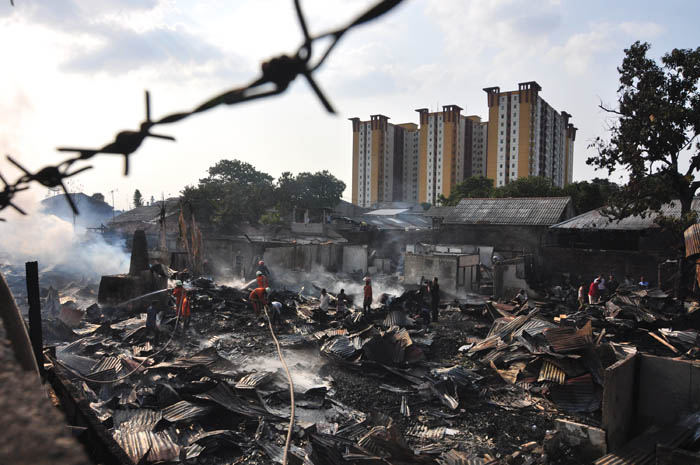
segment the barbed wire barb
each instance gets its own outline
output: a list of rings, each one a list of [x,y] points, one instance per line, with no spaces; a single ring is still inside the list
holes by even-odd
[[[69,173],[69,169],[75,164],[90,159],[99,154],[120,155],[124,157],[124,175],[128,176],[130,167],[130,156],[140,148],[147,137],[175,141],[175,137],[149,132],[155,126],[176,123],[192,116],[212,109],[222,104],[231,105],[281,94],[286,91],[293,80],[302,74],[325,109],[331,114],[335,114],[335,109],[314,78],[313,74],[325,62],[340,40],[349,30],[385,14],[400,4],[404,0],[382,0],[343,27],[315,36],[310,33],[300,0],[293,0],[297,18],[303,35],[303,41],[293,56],[283,54],[261,64],[262,75],[245,86],[229,90],[208,99],[190,111],[172,113],[155,120],[151,119],[150,93],[145,90],[145,118],[137,130],[126,130],[118,132],[113,141],[97,149],[66,147],[58,147],[58,152],[73,152],[78,154],[54,166],[46,166],[33,175],[7,155],[8,160],[25,173],[13,184],[9,184],[2,178],[5,186],[0,195],[0,211],[9,206],[24,214],[12,201],[17,192],[27,189],[30,182],[37,182],[48,187],[60,187],[67,193],[63,180],[91,168],[91,166],[83,167]],[[321,54],[317,62],[311,64],[314,42],[331,38],[331,42]],[[67,200],[75,214],[79,213],[70,196],[66,195]]]

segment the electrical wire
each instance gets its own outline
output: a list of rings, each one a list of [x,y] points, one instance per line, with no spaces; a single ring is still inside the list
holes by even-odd
[[[290,412],[290,419],[283,455],[282,465],[287,465],[288,454],[291,441],[291,436],[293,431],[295,415],[295,410],[294,387],[290,372],[283,356],[279,342],[274,332],[273,328],[267,309],[267,304],[263,307],[269,326],[271,335],[276,346],[277,352],[286,374],[289,386],[291,407]]]

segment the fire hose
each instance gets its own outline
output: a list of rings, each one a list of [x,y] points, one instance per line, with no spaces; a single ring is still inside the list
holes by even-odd
[[[269,317],[267,305],[263,307],[267,320],[272,338],[275,344],[278,355],[286,374],[289,386],[291,408],[290,411],[290,420],[283,454],[282,465],[287,465],[288,454],[291,441],[291,436],[293,431],[295,414],[295,410],[294,387],[290,372],[283,356],[279,342],[274,332],[272,323]]]

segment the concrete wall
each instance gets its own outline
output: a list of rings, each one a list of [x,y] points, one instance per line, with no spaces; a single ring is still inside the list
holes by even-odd
[[[643,274],[653,286],[657,284],[657,270],[658,264],[666,260],[667,256],[659,252],[612,251],[608,250],[590,250],[586,249],[554,247],[549,246],[543,248],[541,258],[542,272],[552,277],[562,273],[570,273],[573,281],[578,282],[578,274],[585,282],[603,272],[606,276],[611,273],[615,275],[618,281],[622,282],[626,275],[636,280]]]
[[[494,265],[494,294],[497,298],[504,299],[512,299],[521,289],[525,289],[531,296],[535,291],[531,289],[526,280],[527,274],[524,258],[520,257],[515,259],[499,262]]]
[[[324,235],[326,231],[326,225],[323,223],[307,223],[291,222],[291,232],[301,234],[320,235]]]
[[[632,436],[634,426],[635,412],[636,407],[635,402],[634,389],[638,358],[637,354],[633,354],[625,359],[621,360],[604,370],[604,385],[602,407],[602,426],[606,433],[608,449],[614,451],[625,445]]]
[[[508,257],[529,253],[537,253],[546,236],[547,226],[476,225],[447,225],[443,224],[437,234],[437,243],[448,244],[481,244],[494,247],[494,251],[504,254]]]
[[[405,259],[404,282],[408,284],[418,284],[421,278],[430,279],[438,277],[441,289],[448,292],[455,292],[457,281],[457,256],[426,255],[407,253]]]
[[[349,273],[351,273],[359,270],[366,274],[368,267],[368,247],[365,245],[344,245],[342,252],[342,271]]]
[[[269,248],[265,250],[264,255],[265,262],[276,268],[310,271],[320,266],[330,271],[337,271],[342,267],[343,253],[343,246],[338,244],[307,244],[305,245],[299,245]]]

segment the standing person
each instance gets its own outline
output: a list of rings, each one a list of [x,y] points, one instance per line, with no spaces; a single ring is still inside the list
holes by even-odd
[[[579,287],[578,292],[578,301],[579,305],[578,310],[582,310],[584,307],[586,300],[586,286],[583,282]]]
[[[262,273],[261,271],[257,271],[256,274],[257,288],[268,288],[269,286],[269,282],[267,276]]]
[[[270,292],[269,288],[255,288],[249,295],[249,300],[251,303],[256,316],[259,317],[261,312],[263,308],[267,303],[267,296]]]
[[[160,310],[153,302],[147,308],[146,328],[148,334],[154,334],[154,347],[158,346],[159,342],[159,330],[157,320],[157,316]]]
[[[605,279],[601,273],[598,277],[599,281],[598,286],[599,296],[599,300],[604,300],[607,296],[606,280]]]
[[[438,319],[440,295],[438,280],[438,277],[434,277],[434,280],[430,284],[428,289],[430,294],[431,300],[432,320],[437,323]]]
[[[325,288],[321,290],[320,305],[320,309],[325,313],[327,313],[330,302],[330,297],[327,292]]]
[[[594,304],[598,302],[599,293],[598,286],[599,282],[599,278],[595,278],[593,282],[590,284],[588,294],[589,304]]]
[[[610,273],[607,285],[608,291],[610,295],[614,294],[619,286],[619,284],[615,279],[615,277],[611,274]]]
[[[424,329],[428,332],[430,331],[429,327],[431,320],[431,310],[423,303],[425,302],[421,302],[420,311],[420,315],[422,319]]]
[[[371,310],[371,306],[373,299],[371,280],[368,276],[365,280],[364,292],[363,307],[363,313],[367,313]]]
[[[182,281],[175,281],[175,287],[172,294],[176,299],[176,314],[183,323],[183,328],[186,333],[189,327],[191,310],[190,305],[190,299],[186,290],[184,289]]]
[[[344,290],[345,289],[341,289],[339,294],[337,295],[336,300],[336,312],[338,315],[342,315],[345,313],[346,309],[346,303],[347,297]]]

